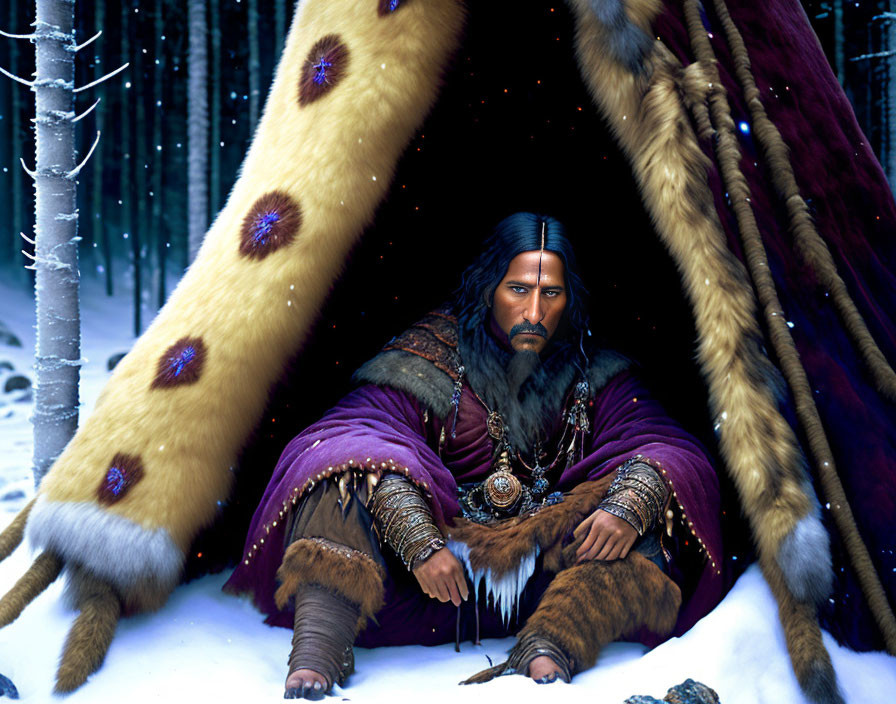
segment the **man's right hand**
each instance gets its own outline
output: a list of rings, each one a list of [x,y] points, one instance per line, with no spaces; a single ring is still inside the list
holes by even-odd
[[[459,606],[462,600],[466,601],[468,597],[468,589],[463,567],[454,555],[447,548],[442,548],[413,569],[413,573],[417,579],[423,591],[429,596],[443,602],[451,601],[455,606]]]

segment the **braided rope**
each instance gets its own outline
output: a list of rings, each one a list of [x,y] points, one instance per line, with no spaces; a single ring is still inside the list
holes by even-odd
[[[743,91],[753,122],[753,129],[769,162],[773,184],[786,205],[790,227],[797,250],[804,260],[818,275],[820,283],[828,289],[837,310],[879,389],[891,400],[896,400],[896,374],[876,343],[837,270],[831,252],[812,221],[807,205],[800,194],[786,144],[777,128],[767,115],[760,97],[760,92],[751,71],[751,65],[746,45],[723,0],[713,0],[715,9],[724,30],[733,58],[735,73]]]
[[[686,24],[696,57],[711,81],[708,93],[709,109],[716,132],[716,151],[722,177],[729,194],[743,243],[746,261],[757,291],[757,296],[764,311],[770,339],[781,364],[782,371],[794,396],[798,419],[807,435],[809,446],[819,471],[822,487],[831,505],[831,511],[861,585],[865,597],[883,635],[889,652],[896,654],[896,621],[866,547],[860,535],[835,468],[834,459],[815,404],[804,368],[786,322],[769,267],[767,256],[750,202],[749,186],[739,167],[740,150],[735,137],[735,127],[716,66],[716,58],[701,21],[697,0],[684,0]]]

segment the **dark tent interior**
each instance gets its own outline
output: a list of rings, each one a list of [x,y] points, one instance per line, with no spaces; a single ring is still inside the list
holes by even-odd
[[[437,104],[401,158],[389,193],[350,259],[304,349],[293,362],[240,461],[234,493],[215,525],[196,540],[187,573],[190,578],[238,560],[249,519],[285,444],[352,388],[351,373],[406,327],[448,299],[493,226],[508,214],[524,210],[552,215],[566,224],[591,296],[592,331],[602,342],[638,361],[649,386],[670,412],[713,452],[714,437],[706,403],[706,390],[694,359],[696,330],[673,262],[659,240],[646,213],[632,171],[586,91],[575,59],[572,16],[564,3],[471,3],[464,41],[447,74]],[[732,579],[749,548],[747,530],[729,530]],[[729,516],[738,514],[732,487],[720,471]]]

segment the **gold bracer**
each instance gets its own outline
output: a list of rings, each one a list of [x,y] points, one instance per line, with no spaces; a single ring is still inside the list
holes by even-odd
[[[381,540],[392,548],[410,570],[429,557],[436,551],[445,547],[445,540],[433,519],[432,514],[419,488],[406,478],[397,474],[389,473],[384,476],[377,486],[372,498],[371,511]]]
[[[639,535],[643,535],[655,525],[669,496],[669,489],[657,471],[639,456],[625,462],[618,470],[616,476],[599,508],[626,521],[635,528]]]

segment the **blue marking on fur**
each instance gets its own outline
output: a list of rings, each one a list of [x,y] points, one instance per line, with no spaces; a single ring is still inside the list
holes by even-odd
[[[398,8],[400,4],[400,0],[390,0],[388,7],[389,12],[394,12]]]
[[[178,377],[195,357],[196,355],[195,349],[191,346],[185,348],[175,357],[170,358],[169,363],[169,368],[171,373],[174,378]]]
[[[107,472],[106,479],[106,489],[116,496],[118,496],[124,488],[126,479],[123,470],[116,466],[111,466]]]
[[[319,60],[318,64],[312,65],[316,72],[312,80],[316,85],[322,85],[329,82],[327,72],[328,68],[332,68],[333,64],[324,57],[322,56]]]
[[[252,238],[254,246],[264,246],[267,242],[267,238],[276,223],[280,221],[281,217],[277,211],[272,211],[258,216],[255,221],[252,232]]]

